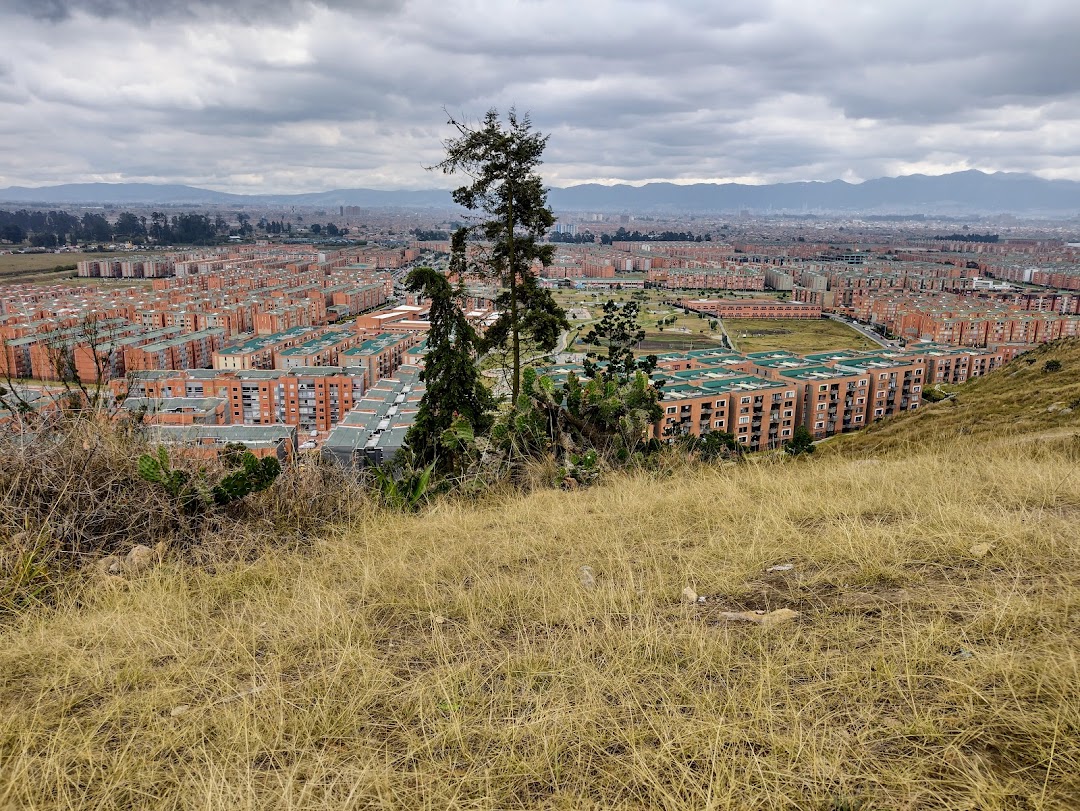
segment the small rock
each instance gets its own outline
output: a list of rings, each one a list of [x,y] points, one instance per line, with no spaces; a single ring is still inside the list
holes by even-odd
[[[1046,411],[1049,413],[1053,413],[1061,410],[1065,406],[1061,403],[1054,403],[1047,407]]]
[[[767,572],[785,572],[794,569],[794,564],[779,564],[767,568]]]
[[[446,618],[440,615],[432,615],[432,620],[434,624],[438,625],[445,624]]]
[[[97,565],[100,572],[105,575],[121,575],[123,567],[123,562],[118,556],[112,555],[100,560]]]
[[[579,579],[582,586],[587,589],[591,589],[595,587],[595,576],[593,570],[590,566],[585,565],[579,568]]]
[[[706,603],[707,599],[705,596],[698,596],[696,600],[697,604],[702,605]]]
[[[122,568],[123,572],[127,574],[138,574],[147,570],[152,567],[154,560],[154,551],[149,547],[141,544],[135,546],[125,557]]]
[[[974,653],[969,650],[961,648],[952,654],[954,659],[961,660],[969,660],[974,658]]]
[[[191,708],[191,706],[187,704],[182,704],[173,708],[170,712],[170,716],[174,718],[183,715],[188,712]]]
[[[782,608],[767,613],[759,611],[729,612],[720,612],[720,618],[731,621],[742,621],[749,622],[766,627],[770,627],[796,618],[800,615],[799,612],[790,609]]]
[[[992,550],[992,545],[988,543],[980,543],[972,546],[969,551],[972,556],[978,559],[986,556]]]
[[[690,604],[697,604],[699,597],[697,593],[691,587],[687,586],[682,590],[682,597],[684,602]]]

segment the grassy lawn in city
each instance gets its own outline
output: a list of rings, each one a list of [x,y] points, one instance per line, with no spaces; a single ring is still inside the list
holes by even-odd
[[[738,351],[746,353],[774,350],[787,350],[797,354],[846,349],[859,350],[874,350],[877,345],[846,325],[827,319],[803,320],[763,319],[724,319],[724,325]]]

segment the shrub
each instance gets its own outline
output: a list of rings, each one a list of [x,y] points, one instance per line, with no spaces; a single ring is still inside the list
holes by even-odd
[[[1045,373],[1051,373],[1060,371],[1062,368],[1062,364],[1060,360],[1054,359],[1045,361],[1041,369]]]
[[[162,486],[187,514],[197,514],[213,506],[222,507],[269,487],[281,472],[280,462],[274,457],[257,458],[249,451],[230,446],[219,457],[228,471],[214,484],[210,483],[212,474],[201,468],[193,475],[184,470],[171,468],[167,449],[160,446],[155,454],[141,454],[138,463],[138,473],[143,480]]]

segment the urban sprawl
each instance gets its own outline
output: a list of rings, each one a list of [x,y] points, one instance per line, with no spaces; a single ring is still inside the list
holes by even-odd
[[[1080,248],[1057,237],[943,238],[921,233],[871,234],[855,242],[806,235],[672,240],[623,239],[623,227],[611,240],[559,243],[553,264],[537,270],[545,287],[591,296],[596,311],[608,295],[640,296],[645,322],[651,309],[700,316],[710,327],[691,348],[659,352],[655,378],[663,380],[663,417],[651,430],[657,440],[725,431],[750,451],[779,447],[802,425],[818,440],[921,406],[928,389],[986,374],[1037,344],[1080,333]],[[76,279],[67,284],[11,284],[0,289],[0,371],[25,405],[0,411],[0,421],[10,422],[57,409],[74,382],[106,386],[120,414],[139,414],[160,439],[214,448],[232,441],[283,459],[313,448],[350,463],[383,463],[400,448],[423,391],[427,305],[400,286],[407,270],[420,264],[445,269],[450,245],[441,239],[377,245],[243,244],[141,256],[129,251],[78,261]],[[743,352],[724,325],[739,318],[788,322],[837,319],[877,345],[873,351]],[[465,278],[467,315],[480,332],[494,319],[495,286],[482,278]],[[557,380],[581,370],[584,350],[571,332],[559,353],[534,359],[534,365]],[[594,225],[582,217],[577,224],[556,229],[564,239]],[[593,316],[586,305],[568,306],[581,324]]]

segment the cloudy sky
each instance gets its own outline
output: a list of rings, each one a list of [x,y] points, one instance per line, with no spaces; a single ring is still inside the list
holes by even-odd
[[[1080,180],[1080,2],[1073,0],[474,0],[0,0],[0,186],[100,181],[178,182],[234,192],[301,192],[347,187],[430,188],[454,183],[422,167],[440,160],[447,113],[475,119],[490,107],[528,109],[537,128],[550,135],[543,175],[555,187],[583,182],[855,180],[920,172],[934,174],[970,168],[1033,172],[1044,177]]]

